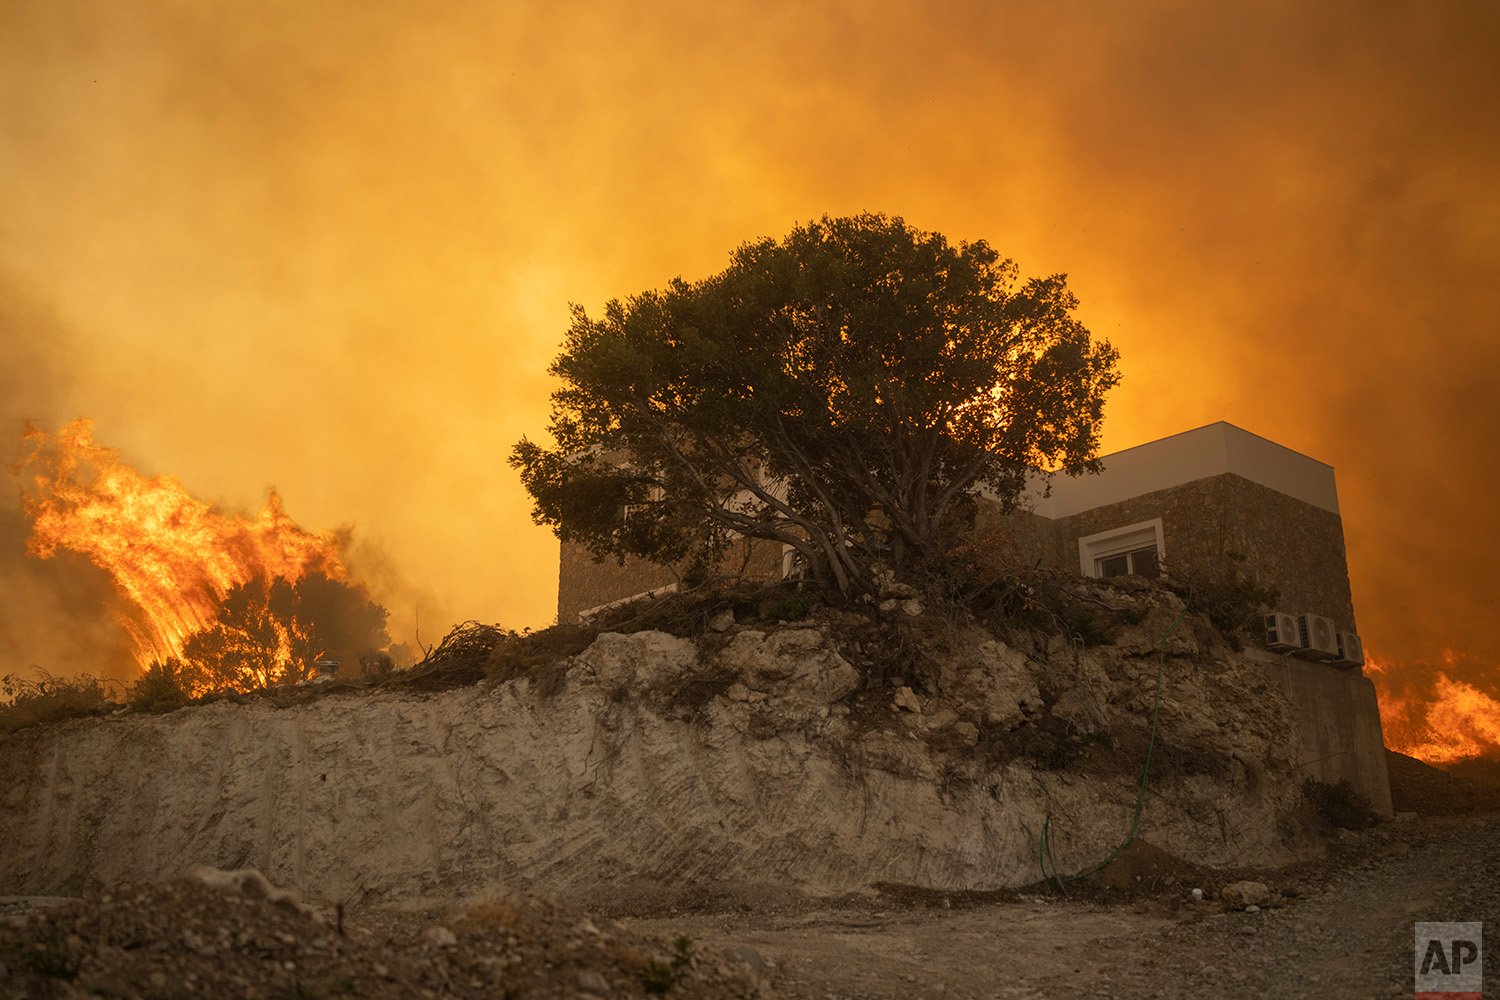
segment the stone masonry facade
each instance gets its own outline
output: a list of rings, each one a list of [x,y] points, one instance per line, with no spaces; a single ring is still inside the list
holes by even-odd
[[[1003,515],[996,504],[981,503],[975,532],[998,566],[1043,566],[1079,572],[1078,540],[1092,534],[1160,518],[1162,524],[1163,570],[1184,579],[1216,579],[1232,568],[1281,593],[1277,609],[1295,613],[1308,612],[1332,618],[1340,629],[1356,631],[1340,516],[1230,472],[1137,496],[1054,520],[1026,510]],[[673,568],[638,559],[595,561],[581,545],[562,544],[557,620],[575,622],[580,611],[661,588],[679,580]],[[759,543],[732,554],[725,560],[725,575],[768,580],[780,577],[780,547]]]
[[[1077,540],[1115,527],[1161,518],[1163,533],[1163,570],[1184,579],[1215,579],[1232,568],[1281,593],[1277,608],[1293,613],[1308,612],[1329,617],[1342,629],[1356,631],[1341,516],[1228,472],[1058,519],[1059,566],[1078,569]]]
[[[580,613],[614,601],[622,600],[681,582],[677,568],[630,556],[623,561],[610,557],[597,561],[584,546],[569,541],[561,544],[557,622],[566,624],[576,622]],[[719,574],[729,579],[776,580],[781,576],[782,554],[780,545],[758,540],[743,540],[727,553],[719,568]]]

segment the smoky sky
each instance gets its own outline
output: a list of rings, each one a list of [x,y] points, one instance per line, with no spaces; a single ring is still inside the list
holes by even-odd
[[[0,174],[11,205],[0,228],[0,259],[54,308],[79,345],[69,398],[96,421],[97,435],[216,500],[251,507],[274,482],[305,525],[357,524],[454,619],[545,625],[555,609],[556,542],[528,521],[528,504],[504,458],[512,442],[545,426],[548,363],[567,328],[567,308],[718,270],[733,246],[826,213],[880,210],[957,239],[985,238],[1030,274],[1068,272],[1086,323],[1121,349],[1124,378],[1105,414],[1109,450],[1224,418],[1336,466],[1361,633],[1375,655],[1419,665],[1460,649],[1464,677],[1493,691],[1497,481],[1500,248],[1500,99],[1493,4],[1360,2],[718,5],[476,4],[437,12],[355,3],[271,3],[231,9],[171,1],[137,9],[9,4],[0,15]]]
[[[22,510],[20,483],[6,475],[0,476],[0,674],[34,675],[38,669],[65,676],[80,673],[123,679],[136,672],[125,634],[116,622],[117,602],[107,579],[83,558],[67,552],[45,561],[27,556],[26,543],[31,527]],[[70,367],[77,363],[63,330],[46,307],[29,296],[12,275],[0,270],[0,439],[0,470],[11,470],[24,458],[20,436],[25,421],[61,412]]]

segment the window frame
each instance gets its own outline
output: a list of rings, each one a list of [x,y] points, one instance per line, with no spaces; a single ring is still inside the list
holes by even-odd
[[[1103,578],[1099,564],[1102,560],[1126,554],[1155,544],[1158,574],[1162,574],[1165,554],[1163,521],[1160,517],[1080,537],[1078,543],[1080,573],[1086,577]]]

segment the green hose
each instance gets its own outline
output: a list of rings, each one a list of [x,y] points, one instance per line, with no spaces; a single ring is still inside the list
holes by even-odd
[[[1044,820],[1039,845],[1039,864],[1044,882],[1051,878],[1063,895],[1067,895],[1066,884],[1091,875],[1104,868],[1129,846],[1138,832],[1158,729],[1165,668],[1166,644],[1184,619],[1191,601],[1191,590],[1181,609],[1159,643],[1158,670],[1149,740],[1135,801],[1131,826],[1125,838],[1105,859],[1082,871],[1066,876],[1059,873],[1049,842],[1050,823],[1054,817],[1049,813]],[[1050,859],[1052,870],[1050,877],[1046,869]]]

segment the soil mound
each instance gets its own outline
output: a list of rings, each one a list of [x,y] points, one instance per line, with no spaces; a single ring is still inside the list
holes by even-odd
[[[663,940],[625,930],[574,907],[524,896],[466,905],[441,917],[379,918],[342,925],[301,908],[212,887],[192,878],[141,886],[121,886],[108,893],[0,921],[0,996],[151,998],[195,996],[257,998],[357,996],[370,998],[449,997],[553,998],[674,996],[708,998],[763,997],[756,975],[729,956],[697,954],[691,939]]]
[[[1459,763],[1447,769],[1440,769],[1415,758],[1389,749],[1387,755],[1393,807],[1396,812],[1410,812],[1425,816],[1467,815],[1500,810],[1500,763],[1481,759]]]

